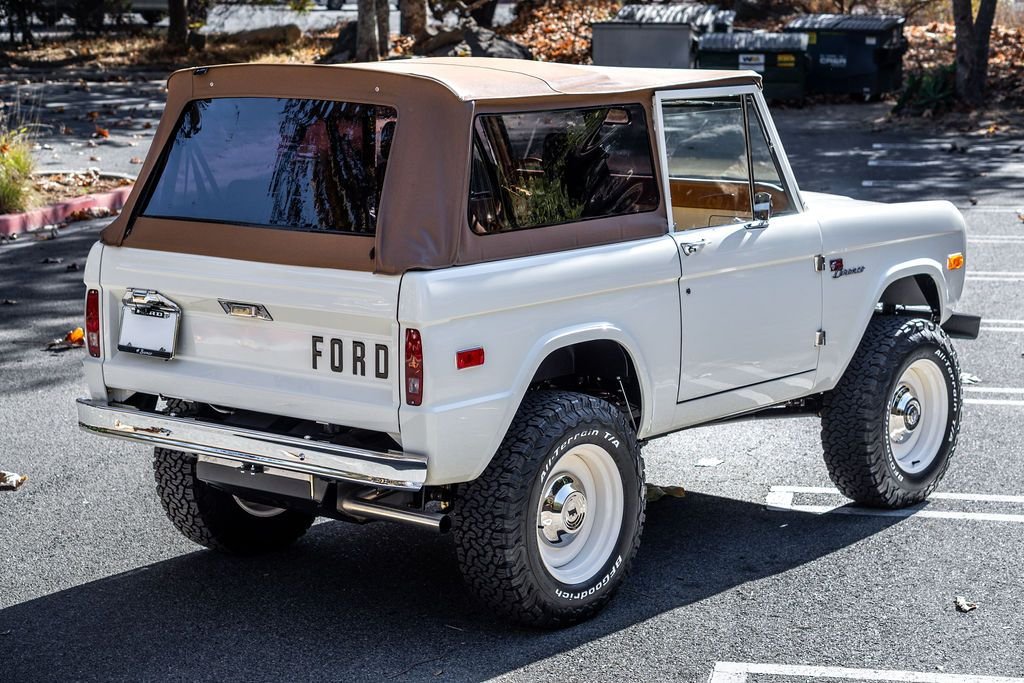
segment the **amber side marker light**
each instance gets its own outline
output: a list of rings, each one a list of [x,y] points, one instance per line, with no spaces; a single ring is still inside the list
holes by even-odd
[[[964,254],[957,252],[959,253],[950,254],[947,258],[947,270],[955,270],[963,268],[965,261]]]
[[[456,355],[456,363],[459,370],[483,365],[485,361],[485,353],[483,347],[478,347],[470,349],[458,351]]]
[[[100,321],[99,298],[98,290],[94,289],[88,289],[86,300],[85,323],[85,334],[88,350],[91,357],[95,358],[99,358],[101,354],[100,343]]]

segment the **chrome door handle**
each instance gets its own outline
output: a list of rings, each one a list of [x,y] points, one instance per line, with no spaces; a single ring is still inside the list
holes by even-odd
[[[706,240],[702,239],[696,242],[683,242],[678,245],[684,255],[691,255],[696,253],[702,249],[708,244]]]

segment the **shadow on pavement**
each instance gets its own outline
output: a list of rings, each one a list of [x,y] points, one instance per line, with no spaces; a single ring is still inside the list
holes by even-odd
[[[590,622],[558,632],[521,630],[497,619],[471,599],[460,580],[450,539],[403,527],[376,525],[356,527],[338,521],[317,525],[289,554],[245,560],[201,550],[0,610],[0,642],[7,653],[4,676],[8,680],[240,679],[251,680],[484,680],[572,649],[674,609],[695,603],[746,583],[786,572],[846,547],[898,523],[899,519],[768,512],[761,505],[692,492],[680,500],[664,500],[650,504],[644,542],[632,575],[609,609]],[[681,624],[683,639],[702,632],[701,623]],[[60,558],[54,558],[53,571],[60,572]]]
[[[99,230],[109,221],[103,220],[84,228],[41,243],[24,244],[20,241],[0,247],[0,369],[0,390],[9,395],[16,392],[36,391],[77,379],[77,373],[69,377],[66,372],[28,373],[12,371],[14,366],[30,357],[50,354],[45,349],[47,341],[64,336],[70,329],[83,325],[85,288],[83,282],[85,262],[90,248],[98,238]],[[84,349],[64,351],[80,362]],[[35,236],[22,236],[21,240],[35,242]],[[74,263],[78,270],[67,270]],[[60,263],[42,263],[49,259]],[[12,300],[16,304],[3,304]]]

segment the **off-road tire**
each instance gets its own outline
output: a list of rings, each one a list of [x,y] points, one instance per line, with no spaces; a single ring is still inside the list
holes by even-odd
[[[243,555],[249,555],[278,550],[290,545],[304,534],[315,519],[313,515],[288,509],[272,517],[257,517],[243,510],[230,494],[212,487],[196,478],[196,455],[156,447],[154,454],[154,472],[158,494],[169,519],[182,534],[194,542],[212,549]]]
[[[838,385],[824,396],[822,411],[822,440],[825,462],[832,480],[843,494],[858,503],[875,507],[900,508],[921,502],[934,490],[946,471],[957,446],[962,404],[962,392],[958,359],[950,340],[939,326],[928,320],[893,316],[878,316],[872,319],[854,356]],[[887,423],[891,398],[900,378],[912,362],[923,359],[932,362],[940,369],[947,388],[948,409],[945,430],[933,461],[921,472],[909,475],[898,466],[892,452]]]
[[[481,476],[459,488],[453,508],[453,528],[460,568],[470,589],[489,607],[521,624],[544,627],[560,627],[588,619],[602,609],[620,586],[638,549],[645,516],[644,465],[635,434],[622,412],[609,403],[587,395],[560,391],[537,391],[526,396],[495,457]],[[557,472],[559,460],[578,446],[598,445],[610,455],[622,481],[623,511],[617,539],[606,562],[586,580],[572,585],[559,582],[548,572],[540,558],[537,511],[545,478]]]

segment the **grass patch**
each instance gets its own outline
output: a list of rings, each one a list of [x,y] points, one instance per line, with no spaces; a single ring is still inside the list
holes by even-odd
[[[8,119],[0,113],[0,214],[20,212],[33,207],[36,198],[35,185],[32,174],[35,169],[35,161],[33,157],[30,130],[27,126],[8,127]]]

